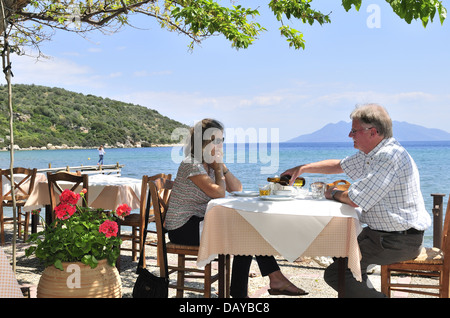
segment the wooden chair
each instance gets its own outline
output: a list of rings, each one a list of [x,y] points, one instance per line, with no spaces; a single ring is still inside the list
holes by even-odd
[[[37,168],[30,169],[19,167],[15,167],[13,171],[14,176],[21,174],[22,175],[26,175],[22,178],[14,178],[14,186],[12,186],[11,175],[10,169],[0,170],[0,216],[1,238],[1,245],[5,244],[4,224],[8,224],[13,222],[13,218],[5,218],[4,215],[3,207],[13,207],[12,195],[15,194],[17,214],[18,236],[21,237],[22,230],[21,228],[23,225],[23,237],[24,241],[27,239],[29,226],[30,212],[22,213],[21,209],[25,204],[28,198],[33,190],[37,171]],[[3,177],[8,180],[11,185],[11,190],[3,194]],[[22,222],[22,215],[26,218]]]
[[[211,262],[202,269],[195,267],[188,267],[185,261],[196,261],[199,247],[176,244],[169,242],[165,237],[165,230],[163,226],[168,206],[170,194],[173,185],[173,181],[161,178],[154,181],[149,181],[149,187],[153,204],[154,213],[157,232],[158,254],[163,256],[163,245],[167,240],[166,247],[167,254],[174,254],[178,255],[178,262],[177,266],[172,266],[167,263],[168,273],[166,273],[165,266],[161,262],[164,262],[164,257],[160,258],[160,277],[167,277],[171,274],[177,272],[177,285],[169,284],[169,288],[177,288],[177,298],[182,298],[184,289],[196,292],[202,292],[205,298],[211,298],[211,284],[218,280],[218,275],[211,276],[212,269]],[[190,278],[203,279],[203,288],[190,287],[185,285],[185,278]],[[225,266],[229,266],[229,258],[227,258]],[[197,273],[195,274],[187,274],[185,273]]]
[[[142,178],[141,192],[139,213],[133,213],[128,216],[123,220],[120,220],[120,227],[125,226],[131,227],[131,234],[121,234],[122,240],[131,240],[131,248],[121,248],[121,250],[126,250],[132,252],[132,257],[133,261],[137,261],[137,254],[141,252],[143,241],[144,232],[143,229],[149,224],[145,224],[145,210],[147,202],[148,192],[148,182],[161,178],[171,180],[172,176],[171,174],[166,175],[162,173],[152,176],[144,175]],[[145,248],[141,257],[143,258],[143,269],[146,265],[145,254]],[[150,215],[148,222],[150,223],[155,221],[154,215]],[[147,245],[156,246],[156,242],[152,242]],[[148,232],[156,233],[156,231],[148,230]]]
[[[80,175],[67,172],[59,172],[55,173],[47,172],[47,178],[49,191],[51,214],[51,219],[46,220],[47,224],[52,223],[55,218],[55,214],[54,210],[58,202],[57,198],[64,190],[59,183],[60,181],[69,183],[70,185],[68,189],[72,191],[80,191],[83,187],[87,190],[89,189],[88,178],[87,174]],[[87,206],[89,190],[84,196],[85,198],[82,202],[82,206],[85,207]],[[81,188],[77,190],[77,189],[81,184]]]
[[[381,265],[381,291],[389,297],[391,297],[391,291],[402,291],[411,293],[420,294],[445,298],[449,298],[449,289],[450,249],[450,200],[449,198],[445,216],[442,241],[441,249],[435,248],[423,248],[421,254],[415,259],[388,265]],[[437,278],[438,284],[430,285],[392,283],[391,276],[393,272],[404,274],[417,275]],[[432,290],[437,290],[437,292],[432,292]]]

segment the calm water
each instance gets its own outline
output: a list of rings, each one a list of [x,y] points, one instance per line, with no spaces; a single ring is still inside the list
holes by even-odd
[[[266,147],[259,147],[255,144],[249,145],[225,146],[225,163],[241,180],[245,189],[255,189],[258,183],[265,182],[266,178],[280,173],[298,164],[327,159],[341,159],[356,152],[351,143],[281,143]],[[406,142],[402,143],[414,159],[420,171],[422,191],[428,211],[431,216],[432,202],[431,193],[442,193],[447,195],[443,200],[446,204],[450,190],[450,141],[444,142]],[[180,149],[170,147],[156,148],[106,149],[104,164],[112,164],[119,163],[125,165],[122,171],[122,175],[128,177],[141,178],[143,174],[153,175],[162,172],[176,174],[181,154]],[[43,168],[48,168],[49,163],[54,167],[76,166],[83,165],[96,165],[98,158],[98,153],[96,149],[83,149],[79,150],[49,150],[15,151],[15,166]],[[0,165],[2,169],[9,168],[10,152],[0,152]],[[326,181],[332,182],[346,176],[307,175],[307,180],[317,177],[322,177]],[[426,246],[432,246],[432,228],[426,232]]]

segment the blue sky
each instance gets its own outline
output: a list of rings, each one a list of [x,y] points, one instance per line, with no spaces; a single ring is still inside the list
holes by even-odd
[[[236,50],[221,36],[210,38],[191,52],[187,49],[189,41],[186,37],[160,29],[154,21],[142,18],[133,19],[140,29],[126,28],[114,35],[90,34],[89,40],[58,30],[52,40],[43,44],[40,49],[51,58],[36,62],[33,58],[12,56],[14,83],[33,84],[64,88],[71,91],[100,96],[141,105],[157,110],[164,115],[189,125],[205,117],[217,118],[229,128],[278,128],[281,142],[317,130],[328,124],[343,120],[349,121],[349,114],[358,103],[378,102],[387,108],[393,120],[404,121],[450,132],[448,121],[450,117],[450,28],[447,20],[442,27],[437,19],[425,29],[419,21],[409,25],[394,14],[388,4],[381,0],[364,1],[359,12],[353,9],[346,13],[339,1],[314,1],[313,5],[324,13],[331,12],[332,24],[308,26],[297,22],[296,27],[303,31],[307,50],[292,50],[278,32],[278,23],[261,0],[242,1],[247,5],[260,5],[260,21],[268,31],[263,33],[253,46],[245,50]],[[375,12],[366,10],[371,4],[379,7],[380,28],[370,28],[367,23]],[[444,5],[450,10],[450,1],[443,0]]]

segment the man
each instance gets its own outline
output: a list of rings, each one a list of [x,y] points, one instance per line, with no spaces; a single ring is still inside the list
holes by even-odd
[[[345,297],[385,297],[367,284],[367,267],[371,264],[383,265],[415,258],[419,254],[422,247],[424,230],[431,225],[431,218],[426,210],[420,188],[419,174],[415,163],[408,153],[392,136],[392,122],[386,110],[381,106],[374,104],[369,104],[358,107],[351,113],[352,127],[349,135],[353,140],[354,146],[359,152],[342,160],[327,160],[298,166],[285,171],[282,175],[292,175],[291,180],[304,173],[313,173],[334,174],[345,173],[354,181],[347,191],[340,191],[335,188],[328,189],[325,195],[327,199],[335,200],[361,209],[360,221],[367,225],[359,235],[358,240],[362,255],[361,266],[363,282],[358,282],[347,268],[345,279]],[[338,279],[337,263],[335,262],[326,269],[324,276],[326,282],[337,291]]]

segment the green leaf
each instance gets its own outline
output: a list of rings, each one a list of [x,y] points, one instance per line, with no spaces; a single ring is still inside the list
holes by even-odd
[[[354,5],[356,10],[359,11],[360,8],[362,3],[362,0],[342,0],[342,4],[344,8],[347,12],[351,9],[352,5]]]
[[[303,38],[303,34],[297,30],[293,29],[286,25],[285,25],[281,27],[280,28],[280,32],[282,36],[286,37],[290,47],[295,47],[293,48],[298,49],[300,48],[305,49],[305,42]]]
[[[84,231],[83,226],[79,225],[77,225],[74,227],[74,231],[77,233],[83,233]]]
[[[25,251],[25,253],[26,257],[32,256],[31,255],[36,251],[37,247],[36,246],[32,246],[28,248]]]
[[[438,8],[439,16],[441,24],[443,24],[445,19],[447,18],[447,9],[440,4]]]
[[[57,259],[54,263],[54,265],[56,268],[61,270],[62,272],[64,269],[62,265],[62,263],[60,259]]]
[[[81,258],[81,262],[91,267],[91,268],[95,268],[98,264],[98,260],[92,255],[84,255],[82,259]]]

